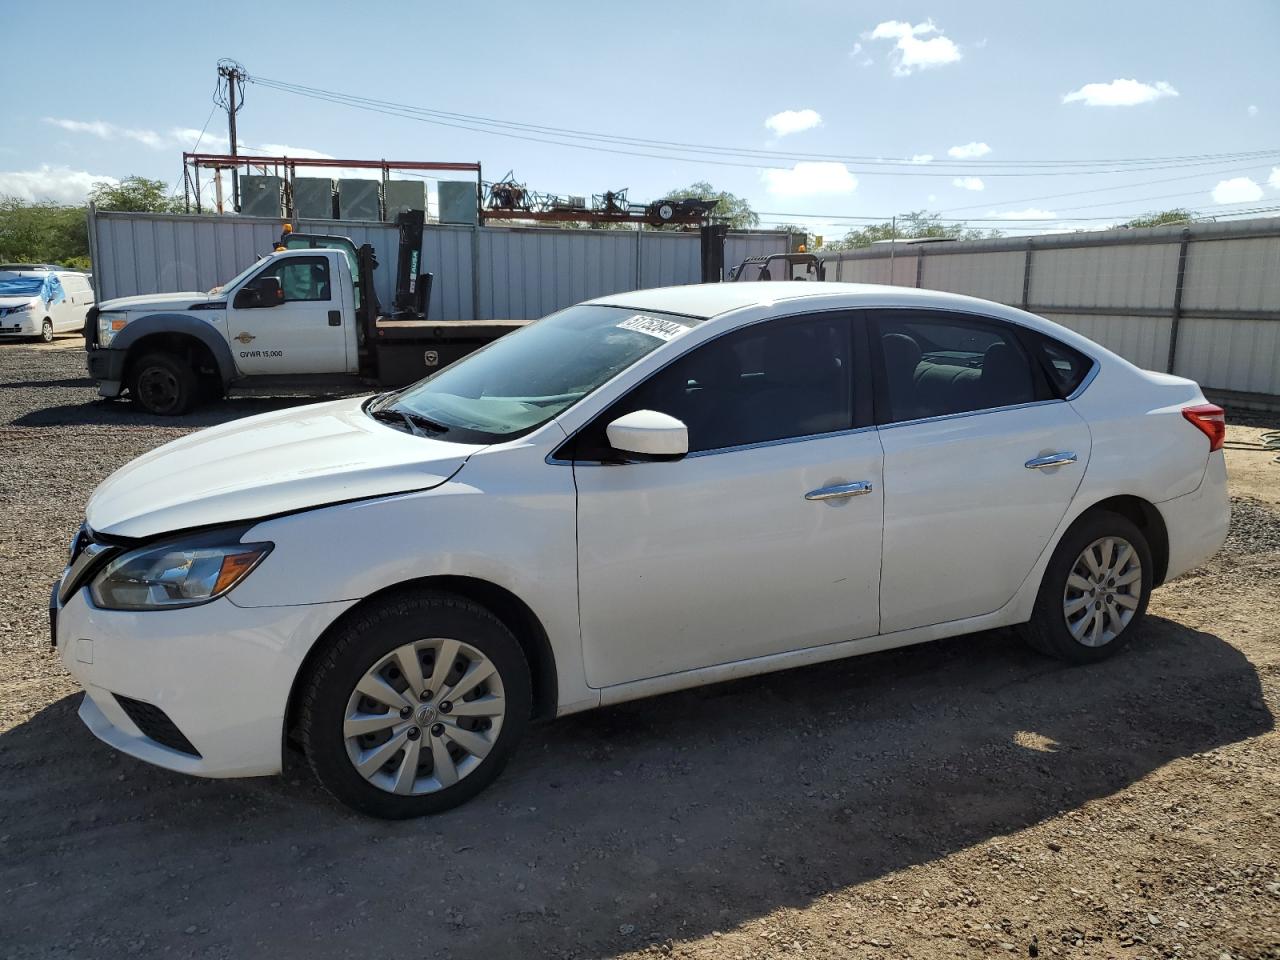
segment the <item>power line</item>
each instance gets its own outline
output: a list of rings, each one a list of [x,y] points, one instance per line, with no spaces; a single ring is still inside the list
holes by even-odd
[[[1280,151],[1272,150],[1173,157],[1145,157],[1116,160],[1006,161],[935,161],[927,165],[906,160],[760,150],[627,137],[530,124],[438,110],[353,95],[251,75],[249,81],[282,92],[435,125],[563,147],[653,159],[756,169],[775,169],[777,165],[762,160],[800,162],[823,160],[865,165],[852,173],[870,176],[953,176],[957,169],[972,170],[1000,165],[1028,168],[1018,172],[1001,169],[985,170],[983,176],[1036,176],[1095,175],[1216,165],[1228,161],[1280,157]],[[707,157],[682,156],[689,153],[711,154]],[[869,169],[877,166],[914,169]],[[596,144],[571,142],[582,139]],[[943,168],[928,171],[923,166]],[[646,150],[666,151],[655,154]]]

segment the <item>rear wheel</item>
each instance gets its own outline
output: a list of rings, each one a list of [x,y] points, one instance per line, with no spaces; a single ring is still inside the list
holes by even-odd
[[[150,413],[163,416],[174,416],[183,414],[190,408],[196,397],[199,385],[195,371],[182,359],[166,353],[152,353],[141,358],[133,365],[130,383],[130,389],[134,400]]]
[[[422,592],[378,600],[332,637],[302,689],[301,730],[304,749],[317,779],[340,801],[368,815],[394,820],[445,811],[473,797],[497,777],[522,735],[531,711],[531,679],[519,642],[499,620],[474,602],[446,594]]]
[[[51,319],[45,318],[42,324],[40,338],[42,342],[49,343],[53,342],[54,338],[54,326]]]
[[[1152,586],[1153,562],[1149,546],[1140,529],[1125,517],[1105,511],[1084,516],[1064,535],[1045,572],[1032,617],[1025,630],[1028,641],[1041,652],[1073,662],[1093,662],[1114,654],[1129,638],[1137,622],[1144,616]]]

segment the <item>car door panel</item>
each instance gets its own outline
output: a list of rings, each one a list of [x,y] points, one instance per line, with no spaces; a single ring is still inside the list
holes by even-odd
[[[676,463],[575,466],[579,503],[579,569],[584,655],[588,683],[598,687],[823,644],[870,636],[877,632],[882,498],[880,443],[874,429],[859,432],[691,457]],[[806,500],[806,493],[859,480],[872,485],[868,494],[833,500]]]

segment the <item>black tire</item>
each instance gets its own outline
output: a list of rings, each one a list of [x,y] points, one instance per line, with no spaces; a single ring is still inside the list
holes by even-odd
[[[1113,655],[1127,643],[1146,612],[1153,581],[1153,562],[1149,545],[1141,530],[1128,519],[1118,514],[1100,510],[1083,515],[1064,535],[1046,569],[1030,620],[1023,628],[1024,635],[1031,646],[1044,654],[1075,663],[1092,663]],[[1097,645],[1090,645],[1072,634],[1066,612],[1068,581],[1077,562],[1091,545],[1107,538],[1117,538],[1131,545],[1141,567],[1141,576],[1133,583],[1140,586],[1131,618],[1109,639],[1104,639]],[[1071,586],[1074,600],[1086,600],[1083,615],[1088,615],[1088,607],[1092,604],[1095,610],[1105,610],[1108,598],[1106,580],[1096,586],[1096,600],[1091,600],[1081,591]]]
[[[40,340],[45,343],[50,343],[54,341],[54,327],[51,319],[45,318],[42,324]]]
[[[134,401],[150,413],[161,416],[178,416],[188,411],[196,400],[200,388],[196,372],[181,358],[169,353],[153,353],[144,356],[131,366],[130,381],[130,391]]]
[[[442,812],[473,798],[498,776],[523,735],[531,714],[532,698],[530,671],[519,643],[506,626],[481,605],[454,595],[431,591],[415,591],[390,596],[367,605],[331,635],[302,683],[299,732],[304,752],[317,779],[339,801],[364,814],[385,819],[405,819]],[[370,782],[358,772],[348,751],[343,724],[357,684],[380,659],[401,647],[424,638],[453,638],[478,650],[496,667],[506,705],[499,731],[488,753],[453,785],[414,795],[397,795]],[[422,749],[429,743],[433,728],[422,728]]]

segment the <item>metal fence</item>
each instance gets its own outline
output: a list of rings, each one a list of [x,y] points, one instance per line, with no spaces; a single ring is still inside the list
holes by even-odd
[[[700,282],[699,234],[644,230],[602,230],[430,225],[423,230],[423,270],[434,274],[428,315],[441,319],[533,319],[581,300],[632,289]],[[123,296],[208,289],[228,280],[271,249],[281,230],[281,220],[249,217],[121,213],[90,210],[89,231],[95,288],[99,301]],[[295,225],[299,232],[348,236],[356,244],[372,243],[381,265],[374,277],[380,301],[389,304],[393,298],[398,237],[395,226],[378,222],[302,220]],[[725,244],[726,268],[749,256],[786,252],[790,236],[783,232],[730,233]]]
[[[887,283],[957,292],[1018,306],[1076,330],[1143,367],[1193,378],[1222,399],[1240,405],[1280,411],[1280,218],[1025,238],[919,244],[878,244],[873,248],[825,255],[828,280]]]

